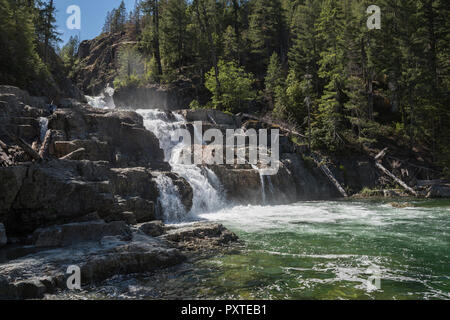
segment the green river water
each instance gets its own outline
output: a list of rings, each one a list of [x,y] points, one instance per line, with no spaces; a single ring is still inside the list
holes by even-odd
[[[406,208],[395,208],[386,200],[351,201],[306,202],[283,206],[243,206],[200,215],[199,218],[223,224],[238,235],[244,244],[233,252],[195,262],[145,278],[116,278],[82,298],[170,299],[354,299],[450,299],[450,200],[411,200]]]
[[[236,233],[247,243],[243,253],[203,261],[198,265],[211,271],[205,274],[203,287],[211,297],[229,298],[286,299],[450,299],[450,200],[433,201],[412,201],[408,208],[395,208],[386,201],[363,201],[309,202],[292,205],[269,207],[239,207],[201,216],[206,219],[221,222]],[[379,289],[375,280],[379,278]]]

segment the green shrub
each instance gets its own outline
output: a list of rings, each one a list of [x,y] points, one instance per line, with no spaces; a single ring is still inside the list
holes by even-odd
[[[206,87],[212,94],[212,106],[217,109],[234,113],[245,111],[248,107],[250,102],[255,100],[257,97],[256,91],[252,88],[255,81],[253,75],[245,72],[244,68],[240,67],[234,62],[229,62],[227,63],[221,60],[218,65],[219,71],[219,77],[220,89],[217,84],[214,67],[206,76]]]

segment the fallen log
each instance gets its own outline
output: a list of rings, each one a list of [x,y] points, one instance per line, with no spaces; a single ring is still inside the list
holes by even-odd
[[[307,137],[298,132],[288,129],[273,122],[268,120],[265,120],[261,118],[251,115],[245,113],[240,115],[244,118],[247,118],[271,125],[271,126],[275,126],[280,128],[281,130],[300,137],[306,139]]]
[[[388,149],[389,148],[387,148],[383,149],[375,158],[375,161],[377,161],[381,160],[386,156]]]
[[[317,156],[312,155],[313,158],[317,165],[322,171],[325,175],[336,188],[341,194],[344,198],[348,197],[348,195],[344,188],[342,186],[334,176],[328,166],[320,161],[319,160]]]
[[[86,151],[84,148],[80,148],[70,153],[63,157],[59,158],[59,160],[74,160],[75,157],[79,155],[80,155]],[[76,158],[75,160],[77,160]]]
[[[9,156],[6,152],[6,148],[3,148],[1,144],[0,145],[0,166],[5,167],[11,166],[13,165],[13,161],[11,160]]]
[[[0,140],[0,148],[4,149],[2,150],[7,150],[7,146],[4,142]]]
[[[381,164],[377,162],[375,164],[377,168],[378,168],[384,173],[391,178],[397,183],[401,186],[411,194],[417,197],[418,195],[416,191],[415,191],[404,182],[397,177],[388,170]]]
[[[5,131],[6,135],[13,141],[22,149],[23,149],[25,153],[26,153],[33,159],[37,161],[41,161],[42,159],[42,157],[28,144],[21,138],[9,132]]]
[[[39,155],[43,158],[47,158],[49,154],[49,151],[50,145],[52,141],[52,132],[51,130],[47,130],[44,140],[41,147],[39,151]]]

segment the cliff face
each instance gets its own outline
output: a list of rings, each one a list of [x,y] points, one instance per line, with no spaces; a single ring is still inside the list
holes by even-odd
[[[78,52],[79,64],[75,69],[75,74],[73,79],[80,90],[89,95],[97,95],[105,88],[108,83],[112,85],[114,80],[117,75],[117,63],[118,51],[121,45],[135,43],[127,38],[124,32],[120,33],[108,34],[102,34],[91,40],[86,40],[80,43]]]
[[[78,52],[79,63],[75,68],[73,80],[79,89],[88,95],[95,96],[99,95],[109,83],[112,88],[114,80],[118,74],[118,53],[121,46],[137,43],[133,39],[129,39],[125,33],[119,33],[109,34],[105,33],[100,35],[94,39],[81,42]],[[195,85],[192,81],[184,79],[175,82],[169,85],[160,85],[156,84],[137,87],[117,88],[114,97],[115,103],[118,108],[123,108],[142,109],[140,108],[152,109],[175,110],[188,108],[191,101],[195,99],[196,95]]]

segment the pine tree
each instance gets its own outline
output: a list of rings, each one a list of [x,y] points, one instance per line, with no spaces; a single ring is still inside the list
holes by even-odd
[[[151,49],[152,53],[156,60],[157,68],[159,77],[163,75],[161,58],[160,37],[160,0],[144,0],[142,3],[142,10],[147,16],[151,18],[151,23],[147,26],[145,31],[146,35],[146,39],[144,45],[147,49]]]
[[[321,126],[319,132],[323,135],[323,139],[330,148],[341,146],[344,141],[341,134],[343,127],[343,102],[346,76],[345,69],[345,44],[343,40],[343,11],[338,0],[325,0],[323,4],[321,13],[317,25],[318,35],[324,44],[324,48],[321,53],[321,58],[319,62],[319,75],[325,82],[324,94],[320,97],[319,112],[320,112],[319,119]]]
[[[40,10],[40,18],[37,25],[38,31],[39,36],[40,36],[39,40],[43,43],[43,59],[45,63],[48,61],[49,51],[51,47],[55,48],[58,42],[60,42],[59,34],[57,30],[56,21],[56,8],[53,0],[48,0],[50,1],[42,3]]]
[[[275,98],[276,94],[280,88],[283,84],[284,79],[283,74],[284,73],[282,67],[278,54],[275,51],[271,57],[269,65],[267,70],[267,74],[265,80],[265,92],[272,107],[275,105]]]
[[[289,65],[299,77],[308,74],[312,76],[316,95],[321,95],[322,85],[318,74],[319,68],[318,63],[320,59],[320,51],[322,48],[322,42],[318,35],[316,28],[316,25],[320,15],[322,0],[306,0],[304,4],[295,6],[293,9],[291,31],[293,36],[292,45],[289,54]]]
[[[32,8],[25,6],[6,0],[0,0],[0,16],[2,19],[0,26],[0,46],[3,50],[0,50],[0,84],[9,85],[14,85],[26,89],[36,80],[45,81],[48,74],[46,69],[36,50],[36,32],[34,26],[35,12]]]
[[[169,69],[180,69],[187,62],[189,54],[189,41],[191,37],[187,30],[190,21],[187,12],[188,5],[186,0],[167,0],[163,8],[164,15],[162,16],[161,27],[162,49],[162,55],[164,56],[164,60]]]
[[[254,59],[258,62],[254,68],[260,72],[266,69],[273,51],[277,53],[282,61],[284,61],[287,53],[286,46],[286,30],[284,18],[284,12],[280,0],[255,0],[252,4],[252,12],[250,16],[249,37],[251,41],[252,51],[256,58]]]

